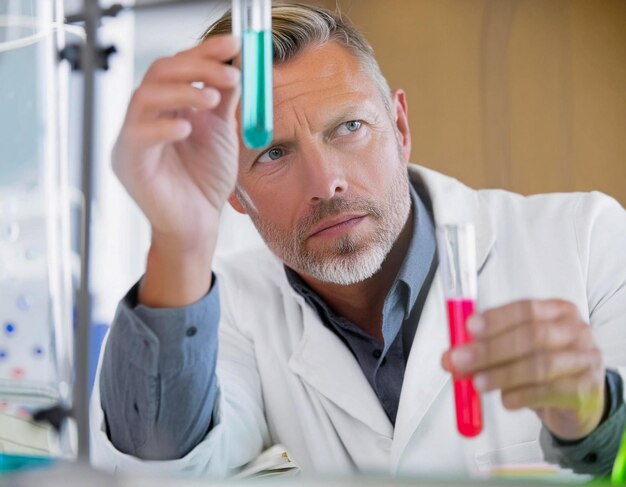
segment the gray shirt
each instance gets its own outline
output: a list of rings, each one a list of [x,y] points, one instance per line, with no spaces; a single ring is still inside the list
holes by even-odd
[[[412,186],[411,189],[412,210],[411,215],[412,231],[411,242],[400,269],[384,301],[382,320],[382,333],[384,343],[380,343],[361,328],[335,312],[292,270],[285,266],[286,275],[291,285],[318,313],[324,324],[338,335],[355,356],[363,372],[379,399],[389,419],[395,424],[401,389],[411,344],[418,324],[426,295],[436,268],[436,239],[432,217]]]
[[[167,309],[137,305],[137,285],[133,287],[119,305],[104,353],[100,382],[101,401],[105,415],[109,437],[118,450],[145,459],[172,459],[182,457],[202,440],[211,426],[211,417],[217,395],[216,365],[220,307],[218,282],[214,277],[212,289],[199,301],[186,307]],[[382,316],[384,341],[382,345],[355,325],[335,313],[292,271],[286,269],[289,282],[318,312],[323,322],[340,337],[355,356],[390,419],[395,421],[408,353],[436,264],[433,224],[425,203],[427,195],[419,195],[411,188],[413,232],[409,249],[396,279],[386,298]],[[621,391],[621,377],[608,370],[607,381],[611,398],[604,423],[589,436],[577,442],[561,442],[544,429],[541,440],[548,458],[577,471],[598,474],[608,473],[626,423],[626,409]]]

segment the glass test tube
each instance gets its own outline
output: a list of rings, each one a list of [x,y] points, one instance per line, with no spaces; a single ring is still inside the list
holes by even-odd
[[[469,316],[474,313],[477,291],[477,281],[476,258],[474,228],[472,224],[465,224],[444,225],[437,227],[437,236],[440,271],[447,308],[449,325],[450,343],[452,347],[469,343],[473,340],[466,327],[466,321]],[[474,437],[482,431],[482,423],[481,400],[473,385],[472,378],[454,378],[454,390],[457,426],[458,431],[465,437]]]
[[[242,89],[241,114],[242,134],[244,142],[249,148],[258,149],[265,147],[270,144],[273,136],[273,115],[272,78],[273,58],[271,20],[271,0],[233,0],[232,7],[232,27],[233,35],[239,37],[242,41]]]

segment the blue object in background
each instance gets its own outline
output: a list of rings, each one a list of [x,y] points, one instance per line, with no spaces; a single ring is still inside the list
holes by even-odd
[[[101,348],[103,340],[108,330],[110,325],[103,323],[92,323],[90,332],[89,377],[89,391],[91,395],[94,382]],[[74,333],[76,332],[77,320],[77,311],[74,305],[73,312],[73,327]]]
[[[91,394],[95,377],[100,351],[104,337],[108,331],[109,325],[101,323],[97,324],[92,324],[90,339],[90,352],[89,375],[89,389]]]

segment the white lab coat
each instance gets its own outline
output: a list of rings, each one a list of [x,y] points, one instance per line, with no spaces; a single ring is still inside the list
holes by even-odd
[[[215,409],[216,425],[201,443],[183,458],[172,461],[142,461],[117,451],[106,436],[96,383],[92,406],[92,459],[97,466],[116,470],[223,475],[255,457],[265,446],[282,442],[306,473],[344,474],[357,470],[412,475],[459,475],[498,464],[541,461],[542,455],[538,440],[541,423],[531,410],[505,411],[496,393],[484,397],[484,431],[477,439],[463,440],[456,432],[451,378],[440,366],[441,355],[448,347],[447,323],[439,275],[435,277],[422,314],[407,365],[395,428],[393,427],[350,351],[288,284],[280,261],[265,248],[245,253],[220,270],[222,308],[218,370],[220,397]],[[475,223],[477,236],[478,308],[482,310],[524,298],[561,298],[575,303],[583,317],[592,325],[608,366],[626,374],[626,211],[614,200],[599,193],[555,194],[526,197],[499,190],[472,190],[454,179],[411,164],[410,178],[424,182],[432,200],[436,223],[467,221]]]

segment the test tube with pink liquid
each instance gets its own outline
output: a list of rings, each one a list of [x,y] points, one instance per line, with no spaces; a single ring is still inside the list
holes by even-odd
[[[474,226],[470,223],[441,225],[437,227],[437,237],[440,272],[447,309],[451,348],[472,342],[472,337],[467,330],[466,323],[468,317],[474,313],[475,309],[477,290],[477,276]],[[483,425],[481,407],[481,400],[473,385],[471,377],[453,378],[457,428],[461,435],[468,437],[473,437],[481,433]]]

